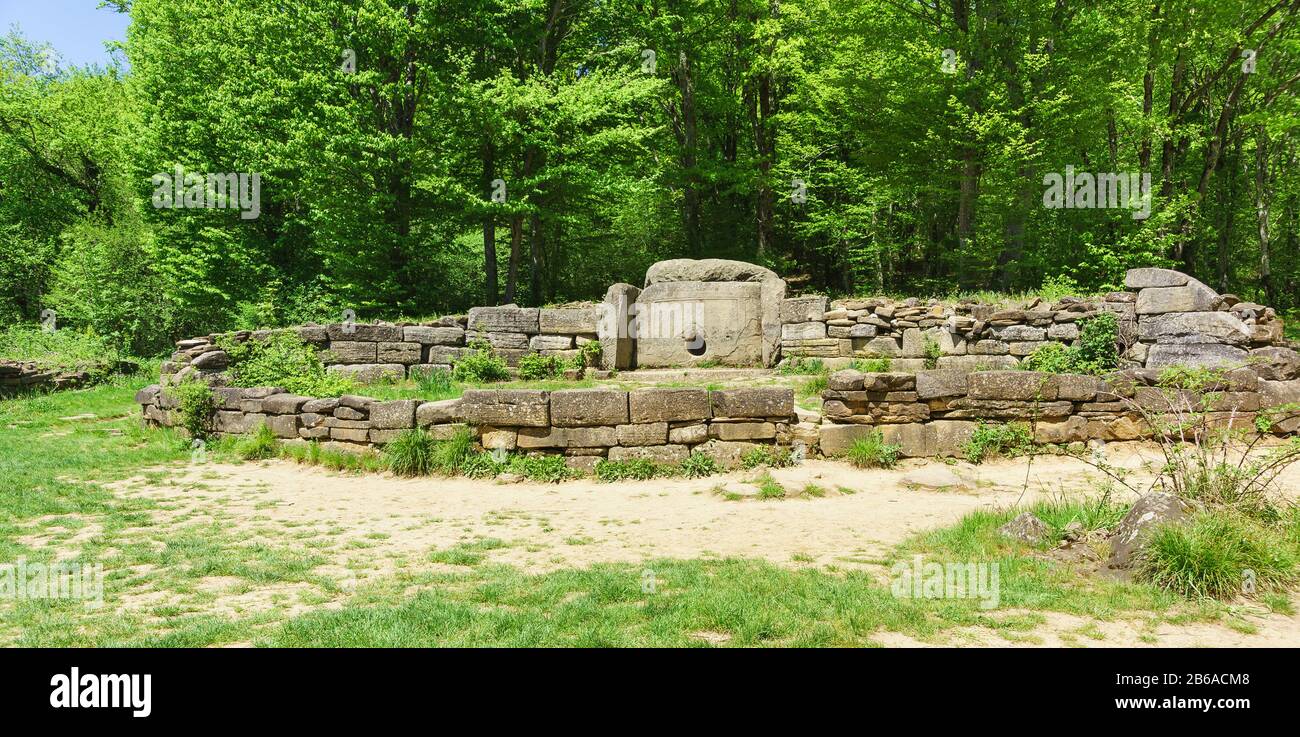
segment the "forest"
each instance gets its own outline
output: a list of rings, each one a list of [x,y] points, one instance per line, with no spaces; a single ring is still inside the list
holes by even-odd
[[[735,258],[767,265],[809,293],[950,296],[980,292],[1098,292],[1116,287],[1128,267],[1170,265],[1217,289],[1290,311],[1300,307],[1299,0],[308,0],[106,0],[132,22],[110,65],[77,68],[12,28],[0,43],[0,326],[33,324],[48,310],[62,326],[92,332],[137,355],[158,355],[180,336],[336,319],[346,308],[363,320],[448,314],[487,304],[544,305],[599,298],[612,282],[640,283],[647,265],[664,258]]]

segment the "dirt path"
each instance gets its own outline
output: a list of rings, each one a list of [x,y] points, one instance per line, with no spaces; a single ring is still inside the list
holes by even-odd
[[[317,530],[334,538],[325,551],[336,567],[362,577],[387,575],[414,560],[426,560],[429,552],[489,540],[494,542],[476,549],[490,563],[504,563],[532,572],[656,558],[751,557],[789,566],[881,569],[879,560],[893,547],[917,532],[952,524],[973,510],[1003,508],[1045,497],[1095,494],[1101,477],[1071,458],[1038,458],[1030,467],[1023,461],[997,461],[981,465],[908,462],[891,471],[862,471],[838,462],[816,461],[771,473],[791,494],[783,500],[755,499],[757,472],[740,472],[699,480],[661,480],[607,484],[588,479],[557,484],[507,483],[461,479],[417,479],[343,475],[281,461],[235,465],[210,464],[186,468],[162,483],[137,477],[119,485],[121,494],[147,496],[165,503],[165,516],[193,523],[212,513],[240,531]],[[984,628],[955,632],[950,643],[980,646],[1039,645],[1300,646],[1300,618],[1252,612],[1249,617],[1259,634],[1248,634],[1221,625],[1153,626],[1137,621],[1095,623],[1055,613],[1032,636],[1012,640]],[[1152,450],[1113,450],[1110,461],[1137,469]],[[882,633],[881,643],[906,646],[921,644],[901,635]],[[1300,491],[1300,469],[1294,469],[1282,483]],[[823,497],[797,493],[810,483],[824,490]]]

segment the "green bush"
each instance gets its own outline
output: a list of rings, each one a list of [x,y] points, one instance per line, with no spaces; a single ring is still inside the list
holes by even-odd
[[[421,429],[408,429],[399,433],[384,447],[383,451],[389,470],[400,476],[427,476],[435,470],[438,444],[427,432]]]
[[[820,358],[792,357],[785,362],[779,367],[778,372],[783,375],[818,375],[827,374],[829,370]]]
[[[852,465],[859,468],[891,468],[897,463],[901,446],[884,442],[883,432],[879,430],[874,430],[866,436],[855,440],[845,452],[845,456]]]
[[[892,359],[887,358],[858,359],[854,359],[850,364],[851,368],[860,371],[868,373],[887,373],[891,371],[892,367]]]
[[[280,443],[266,424],[262,422],[253,433],[240,439],[235,446],[235,453],[244,460],[263,460],[273,458],[278,455]]]
[[[703,478],[717,473],[720,469],[713,457],[697,451],[691,453],[681,464],[681,474],[688,478]]]
[[[991,457],[1021,455],[1033,449],[1033,437],[1029,426],[1023,423],[991,424],[980,422],[975,429],[970,440],[962,446],[962,452],[968,461],[978,464]]]
[[[647,459],[632,459],[621,461],[602,459],[595,464],[595,474],[598,479],[605,482],[612,482],[628,480],[647,480],[655,477],[661,473],[659,468],[651,461]]]
[[[448,439],[437,443],[433,455],[433,467],[439,472],[446,475],[451,475],[461,470],[469,459],[474,455],[474,448],[477,441],[474,431],[467,428],[460,428]]]
[[[231,358],[229,373],[232,385],[238,387],[276,386],[299,395],[313,397],[335,397],[355,391],[357,384],[348,377],[327,372],[315,348],[305,343],[293,331],[278,331],[262,339],[250,339],[240,343],[229,336],[218,339],[218,344]]]
[[[1224,511],[1200,513],[1188,524],[1160,526],[1153,531],[1149,540],[1138,556],[1136,566],[1139,577],[1159,587],[1190,597],[1207,597],[1230,599],[1250,591],[1244,588],[1248,580],[1258,592],[1282,590],[1296,581],[1297,547],[1277,526],[1266,526],[1243,516]]]
[[[939,358],[942,357],[942,347],[934,337],[929,334],[925,334],[923,350],[924,354],[924,367],[928,370],[932,370],[937,368]]]
[[[502,473],[506,470],[509,458],[499,462],[492,452],[483,451],[476,453],[468,454],[461,462],[459,466],[460,473],[469,478],[492,478]]]
[[[558,355],[546,355],[534,353],[530,353],[521,357],[518,364],[518,374],[520,379],[532,381],[561,378],[566,370],[571,367],[568,361]]]
[[[503,381],[510,377],[505,361],[495,354],[488,341],[476,340],[469,345],[469,350],[458,359],[453,368],[452,376],[457,381],[479,383]]]
[[[1115,313],[1105,312],[1079,322],[1080,337],[1074,347],[1057,342],[1049,342],[1040,347],[1023,361],[1021,367],[1026,370],[1054,373],[1100,374],[1114,370],[1118,365],[1118,321]]]
[[[507,470],[534,481],[554,483],[574,477],[576,473],[567,466],[563,456],[555,455],[515,455],[510,457],[507,466]]]
[[[51,331],[35,325],[13,325],[0,331],[0,358],[18,361],[30,361],[45,369],[86,371],[93,381],[102,381],[123,361],[123,355],[112,342],[89,329],[83,330],[64,328]]]
[[[177,409],[180,415],[181,425],[193,438],[205,438],[210,435],[217,407],[217,401],[211,389],[207,383],[198,379],[191,378],[172,388],[163,390],[173,395],[178,403]]]
[[[579,355],[577,368],[581,369],[587,367],[600,367],[603,354],[603,347],[599,340],[591,340],[579,347]]]
[[[794,465],[794,459],[789,451],[777,446],[758,445],[741,454],[740,463],[743,468],[748,470],[762,466],[770,468],[784,468]]]

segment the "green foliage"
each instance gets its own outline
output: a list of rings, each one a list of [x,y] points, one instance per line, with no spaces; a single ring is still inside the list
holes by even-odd
[[[596,476],[600,481],[611,482],[630,480],[646,480],[654,478],[662,473],[659,467],[648,459],[631,459],[619,461],[606,459],[602,459],[596,463],[594,470]]]
[[[579,347],[579,352],[576,368],[600,367],[603,355],[603,346],[599,340],[590,340]]]
[[[254,432],[238,440],[235,447],[236,454],[244,460],[263,460],[276,457],[279,452],[280,443],[265,423],[260,423]]]
[[[438,443],[424,429],[408,429],[400,432],[383,448],[389,470],[400,476],[421,476],[431,474],[437,467]]]
[[[762,466],[770,468],[785,468],[794,465],[795,461],[789,450],[778,446],[757,445],[741,454],[740,466],[745,469],[752,469]]]
[[[923,355],[924,353],[924,367],[928,370],[932,370],[938,367],[938,359],[943,356],[942,348],[936,339],[928,333],[924,335]]]
[[[963,444],[962,451],[965,458],[972,463],[978,464],[989,458],[1004,456],[1010,457],[1030,452],[1034,448],[1033,436],[1029,426],[1023,423],[995,424],[988,424],[981,421],[975,429],[970,440]]]
[[[178,403],[177,410],[180,416],[180,425],[194,438],[206,438],[212,431],[213,422],[218,406],[215,396],[207,383],[193,377],[178,385],[163,390],[175,397]]]
[[[1066,296],[1082,296],[1082,290],[1077,282],[1067,275],[1062,274],[1054,277],[1049,276],[1044,278],[1037,292],[1046,302],[1056,302]]]
[[[299,395],[313,397],[335,397],[355,391],[356,385],[350,378],[327,372],[315,348],[303,342],[293,331],[276,331],[264,339],[251,339],[240,342],[229,336],[218,339],[218,345],[230,355],[231,362],[229,370],[232,387],[255,387],[276,386]]]
[[[528,381],[535,381],[562,378],[565,371],[570,368],[570,364],[563,357],[555,355],[546,355],[535,353],[531,353],[521,356],[518,365],[518,374],[520,379]]]
[[[786,489],[767,472],[764,472],[755,483],[758,488],[758,492],[757,497],[762,500],[771,500],[784,498],[786,495]]]
[[[1079,325],[1080,335],[1077,347],[1077,366],[1081,373],[1099,374],[1115,369],[1118,364],[1118,350],[1119,332],[1117,315],[1112,312],[1105,312],[1081,321]]]
[[[884,358],[860,359],[854,359],[850,365],[852,369],[868,373],[889,373],[892,369],[892,360],[886,357]]]
[[[93,330],[61,329],[48,331],[36,326],[15,325],[0,330],[0,359],[35,362],[39,367],[47,369],[82,370],[89,372],[92,381],[104,380],[123,359],[122,354],[110,341],[96,334]]]
[[[829,369],[820,358],[792,357],[781,364],[778,368],[778,373],[789,376],[798,375],[818,376],[828,374]]]
[[[577,474],[565,464],[565,456],[555,455],[514,455],[509,458],[506,469],[511,472],[533,481],[548,483],[555,483],[572,478]]]
[[[438,366],[416,374],[416,381],[417,387],[422,397],[431,401],[444,398],[454,398],[457,394],[451,372]]]
[[[1057,342],[1049,342],[1041,346],[1021,363],[1021,369],[1058,374],[1064,373],[1085,374],[1103,374],[1113,370],[1118,366],[1118,322],[1115,313],[1105,312],[1079,322],[1080,337],[1076,345],[1070,346]]]
[[[680,473],[687,478],[700,478],[707,477],[719,472],[720,468],[713,457],[698,451],[693,451],[680,465]]]
[[[1268,526],[1246,517],[1221,511],[1198,514],[1188,525],[1164,525],[1155,529],[1135,562],[1139,578],[1189,598],[1204,597],[1227,599],[1250,593],[1247,581],[1259,592],[1278,591],[1290,586],[1297,580],[1296,568],[1300,560],[1293,529],[1290,536],[1277,526]]]
[[[452,376],[457,381],[471,383],[479,383],[503,381],[510,377],[505,361],[497,356],[487,341],[477,340],[471,343],[468,350],[457,360],[453,367]]]
[[[874,430],[866,436],[855,440],[845,452],[845,456],[852,465],[859,468],[892,468],[897,462],[901,446],[885,442],[883,434],[880,430]]]

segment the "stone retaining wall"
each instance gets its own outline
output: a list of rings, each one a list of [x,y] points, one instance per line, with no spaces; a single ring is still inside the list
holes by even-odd
[[[925,368],[927,339],[940,347],[937,368],[975,370],[1013,368],[1047,342],[1073,343],[1079,336],[1078,322],[1103,312],[1114,312],[1119,318],[1124,366],[1159,368],[1176,364],[1210,366],[1241,365],[1255,349],[1284,345],[1283,324],[1272,308],[1241,301],[1233,295],[1222,295],[1183,273],[1170,270],[1152,268],[1129,270],[1124,284],[1131,291],[1113,292],[1094,299],[1064,298],[1053,305],[1034,299],[1020,309],[1003,309],[970,301],[947,305],[935,300],[872,298],[828,301],[823,295],[784,299],[781,308],[782,352],[787,356],[831,358],[891,358],[894,368],[916,371]]]
[[[356,378],[364,383],[387,379],[413,378],[434,368],[450,368],[476,340],[485,340],[510,365],[517,365],[519,358],[529,352],[575,358],[584,344],[596,340],[600,308],[596,305],[560,308],[525,308],[510,306],[472,308],[466,316],[447,317],[431,323],[411,324],[382,323],[378,324],[338,323],[321,326],[311,325],[287,329],[318,349],[327,370]],[[163,383],[178,383],[189,376],[212,377],[229,367],[230,357],[217,343],[222,336],[238,341],[265,338],[278,331],[263,330],[218,334],[178,341],[176,352],[162,366]]]
[[[90,378],[90,372],[79,370],[46,369],[34,362],[0,361],[0,397],[43,388],[56,389],[74,388],[87,382]]]
[[[1069,444],[1091,440],[1119,441],[1149,438],[1150,427],[1142,412],[1157,415],[1171,412],[1168,390],[1155,387],[1160,369],[1130,369],[1102,378],[1087,375],[1049,374],[1018,370],[967,373],[959,370],[933,370],[916,374],[839,371],[830,375],[823,397],[823,423],[819,428],[820,451],[827,456],[842,454],[855,440],[880,429],[886,442],[900,445],[902,456],[958,456],[980,421],[995,423],[1023,422],[1031,424],[1035,443]],[[1264,364],[1225,372],[1223,383],[1213,388],[1209,417],[1216,425],[1251,430],[1260,411],[1300,402],[1300,362],[1290,361],[1280,364]],[[1278,416],[1271,430],[1280,436],[1300,432],[1300,412],[1287,412]],[[1180,401],[1190,400],[1196,408],[1195,398],[1177,397]]]
[[[816,443],[815,425],[798,424],[790,388],[744,388],[717,390],[682,388],[539,390],[469,390],[459,399],[430,402],[415,400],[380,401],[360,396],[320,399],[298,396],[276,388],[212,388],[218,404],[213,426],[218,435],[251,433],[264,423],[277,437],[288,440],[315,441],[351,448],[386,444],[402,431],[422,427],[438,439],[445,439],[463,428],[471,428],[485,449],[565,455],[571,467],[589,469],[601,458],[616,460],[644,458],[661,463],[680,463],[694,450],[705,452],[727,468],[736,465],[741,454],[758,444]],[[136,394],[147,424],[172,427],[178,424],[177,400],[155,384]]]

